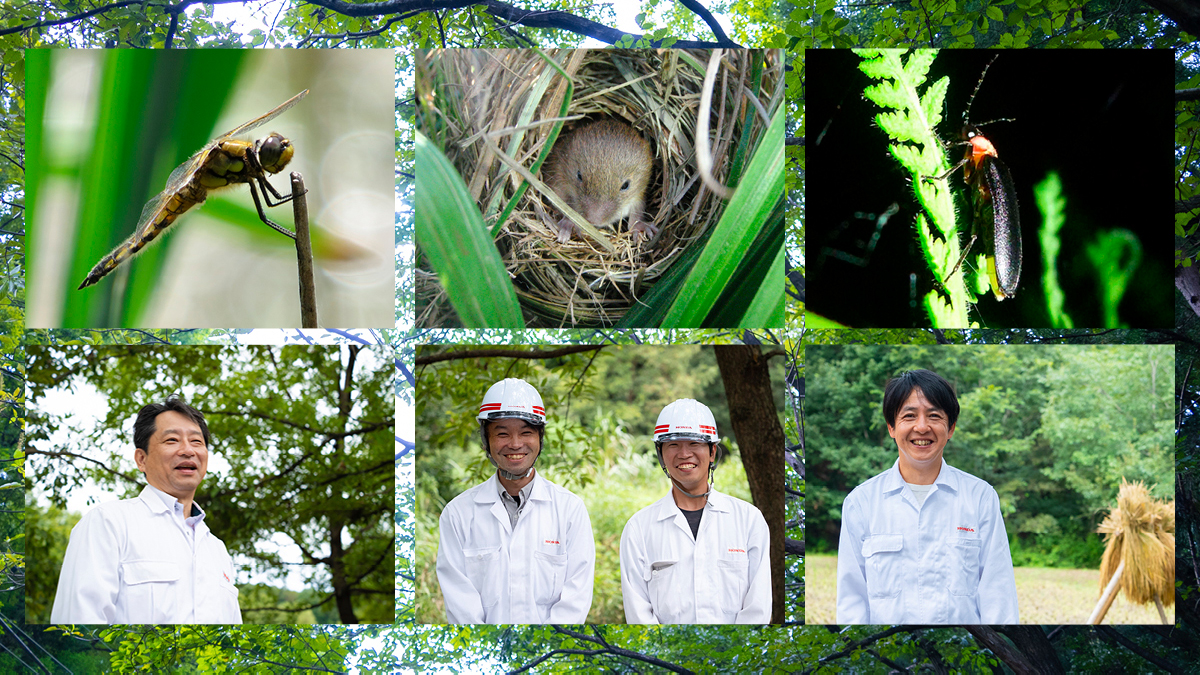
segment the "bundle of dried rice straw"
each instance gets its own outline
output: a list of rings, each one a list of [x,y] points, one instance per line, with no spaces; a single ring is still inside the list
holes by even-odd
[[[1123,561],[1124,565],[1119,580],[1119,588],[1130,602],[1138,604],[1161,602],[1168,606],[1174,604],[1175,588],[1175,501],[1166,503],[1154,500],[1141,482],[1129,483],[1122,479],[1116,508],[1111,511],[1098,528],[1099,533],[1106,535],[1106,545],[1101,564],[1101,590],[1105,588]]]

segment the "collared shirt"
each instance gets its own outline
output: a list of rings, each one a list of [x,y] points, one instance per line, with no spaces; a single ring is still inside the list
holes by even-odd
[[[772,608],[769,533],[763,514],[752,504],[712,489],[708,497],[698,531],[694,537],[683,513],[670,494],[636,513],[627,523],[622,534],[620,552],[623,603],[628,623],[761,624],[770,622]]]
[[[198,506],[193,511],[198,514],[185,518],[178,500],[149,485],[136,498],[104,503],[85,514],[71,532],[50,619],[55,624],[128,624],[241,623],[237,589],[233,582],[233,564],[223,543],[209,529]]]
[[[528,503],[529,492],[533,481],[531,481],[518,491],[518,493],[515,497],[509,494],[507,489],[497,481],[499,485],[499,493],[510,519],[510,524],[514,529],[517,519]]]
[[[497,476],[456,496],[441,513],[437,573],[449,622],[473,624],[584,624],[592,602],[595,547],[587,509],[579,497],[535,473],[520,519],[513,524],[503,504]]]
[[[923,504],[918,502],[900,474],[899,463],[855,488],[844,500],[838,556],[837,583],[837,623],[844,624],[910,625],[915,624],[1017,624],[1019,619],[1014,574],[998,496],[988,483],[948,465],[943,458],[940,471]]]

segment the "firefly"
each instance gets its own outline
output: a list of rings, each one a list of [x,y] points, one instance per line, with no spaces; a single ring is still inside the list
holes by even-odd
[[[983,245],[991,288],[997,300],[1013,297],[1017,291],[1022,263],[1022,245],[1018,205],[1015,188],[1009,169],[999,158],[995,145],[979,130],[983,125],[1013,119],[1000,119],[978,125],[967,122],[971,105],[994,58],[986,66],[968,103],[961,132],[962,144],[967,146],[964,158],[949,171],[932,179],[943,180],[962,167],[972,207],[972,236],[961,257],[947,277],[946,282],[959,268],[978,239]]]

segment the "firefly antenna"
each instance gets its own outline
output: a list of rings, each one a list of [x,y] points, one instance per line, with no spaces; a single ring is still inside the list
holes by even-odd
[[[988,70],[994,61],[998,58],[999,54],[995,54],[986,65],[969,100],[968,105],[963,115],[963,121],[964,125],[968,125],[976,127],[981,127],[985,125],[1003,121],[1017,121],[1012,118],[1007,118],[992,120],[987,122],[970,125],[969,120],[969,113],[975,97],[985,77]]]

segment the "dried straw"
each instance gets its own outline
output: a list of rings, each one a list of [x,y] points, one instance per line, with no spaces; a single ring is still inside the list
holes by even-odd
[[[626,222],[617,232],[603,228],[609,247],[577,234],[565,245],[556,241],[559,212],[536,184],[525,192],[502,226],[496,240],[531,327],[613,326],[719,218],[725,203],[701,184],[695,161],[694,135],[708,52],[703,50],[605,50],[552,50],[547,53],[573,78],[575,86],[562,134],[589,121],[609,117],[627,121],[651,143],[655,157],[646,200],[646,217],[662,230],[655,240],[634,245]],[[437,140],[468,185],[489,227],[493,227],[524,180],[511,162],[534,174],[566,94],[566,80],[534,50],[432,50],[417,53],[418,88],[433,112],[419,121],[425,134]],[[783,93],[783,63],[780,51],[729,50],[724,53],[714,91],[710,122],[716,179],[728,185],[732,171],[744,166],[766,131],[767,123],[756,110],[755,102],[769,111],[778,105]],[[439,325],[450,316],[434,276],[427,271],[417,274],[420,325]],[[761,60],[761,74],[753,67]]]
[[[1129,601],[1138,604],[1153,603],[1156,597],[1166,606],[1172,606],[1175,596],[1175,508],[1174,501],[1165,503],[1154,500],[1141,482],[1129,484],[1122,478],[1116,508],[1111,511],[1098,528],[1098,532],[1106,535],[1106,547],[1102,558],[1100,588],[1104,589],[1120,562],[1124,559],[1125,566],[1120,579],[1120,587]]]

